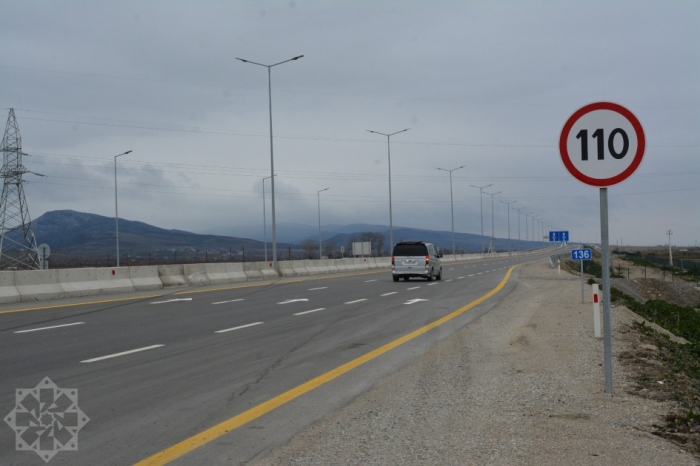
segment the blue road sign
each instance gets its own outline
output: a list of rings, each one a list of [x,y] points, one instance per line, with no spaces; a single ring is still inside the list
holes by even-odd
[[[549,241],[554,242],[570,241],[569,240],[569,232],[567,231],[550,231],[549,234]]]
[[[571,256],[572,260],[591,260],[592,258],[592,253],[591,249],[575,249],[571,251]]]

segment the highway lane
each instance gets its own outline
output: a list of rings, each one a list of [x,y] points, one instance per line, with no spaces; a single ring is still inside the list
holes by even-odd
[[[185,289],[146,299],[0,314],[0,363],[3,375],[0,390],[1,408],[8,412],[14,404],[14,388],[35,386],[47,374],[59,387],[74,387],[80,390],[80,406],[92,420],[80,433],[80,451],[59,453],[73,464],[131,464],[170,446],[444,316],[490,291],[502,280],[509,266],[529,259],[490,260],[444,266],[444,280],[430,283],[416,280],[394,283],[386,271],[341,277],[333,276],[281,281],[275,284],[252,283],[215,290]],[[308,424],[340,407],[372,385],[420,355],[435,342],[487,311],[515,285],[517,271],[501,293],[453,320],[251,423],[178,459],[172,464],[240,464],[282,443]],[[27,452],[14,453],[12,431],[4,428],[0,437],[0,449],[17,464],[35,464]],[[144,351],[88,362],[80,362],[149,347]],[[2,305],[0,312],[14,308]]]

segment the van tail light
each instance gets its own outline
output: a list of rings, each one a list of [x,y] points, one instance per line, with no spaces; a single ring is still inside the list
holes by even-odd
[[[395,256],[392,256],[391,265],[394,266],[395,266]]]
[[[428,255],[426,255],[426,266],[429,265],[430,260],[430,256]]]

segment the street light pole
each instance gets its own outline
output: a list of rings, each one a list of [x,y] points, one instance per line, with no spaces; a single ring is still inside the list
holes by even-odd
[[[519,251],[522,247],[521,243],[520,230],[520,211],[525,209],[527,207],[523,207],[519,209],[513,209],[516,210],[518,213],[518,247],[519,245],[518,249]]]
[[[494,193],[486,193],[487,195],[491,195],[492,199],[492,228],[491,239],[490,243],[489,250],[492,254],[495,253],[495,238],[494,217],[494,195],[502,193],[502,191]]]
[[[270,138],[271,180],[271,191],[272,223],[273,262],[275,270],[278,270],[277,257],[276,228],[275,192],[274,185],[274,167],[273,144],[272,112],[271,97],[271,68],[275,66],[302,58],[305,55],[301,55],[272,65],[266,65],[239,58],[235,58],[243,62],[265,67],[268,69],[268,84],[269,106]]]
[[[535,234],[536,236],[535,229],[535,219],[540,216],[538,215],[534,215],[536,216],[531,216],[532,220],[533,239],[533,241],[534,243],[536,239]]]
[[[454,169],[450,170],[440,168],[436,168],[439,170],[449,172],[450,180],[450,185],[451,205],[451,209],[452,231],[452,248],[453,258],[455,258],[455,248],[454,225],[454,220],[453,201],[452,178],[452,172],[460,169],[465,167],[461,166]]]
[[[133,151],[129,150],[121,154],[114,156],[114,163],[115,185],[115,225],[116,247],[116,257],[117,267],[121,266],[120,265],[119,252],[119,242],[118,219],[118,206],[117,183],[117,157],[128,154]]]
[[[484,253],[483,228],[483,199],[482,201],[483,195],[483,189],[492,186],[492,184],[491,184],[484,186],[480,187],[480,186],[471,185],[469,186],[474,187],[480,189],[480,201],[481,223],[481,249],[480,253],[482,254]]]
[[[385,136],[387,137],[388,150],[389,190],[389,202],[390,224],[390,247],[392,251],[394,244],[393,239],[393,218],[392,207],[391,184],[391,173],[390,150],[390,137],[397,134],[410,130],[409,128],[403,130],[388,134],[370,130],[367,130],[368,132]]]
[[[317,191],[318,205],[318,211],[319,233],[319,260],[322,259],[322,243],[321,222],[320,200],[320,192],[326,191],[330,189],[331,188],[327,188]]]
[[[499,201],[502,203],[506,204],[508,209],[508,232],[509,248],[509,252],[513,253],[512,252],[512,249],[510,231],[509,213],[510,211],[510,204],[517,202],[517,201],[506,202],[504,201]]]
[[[265,262],[269,261],[268,260],[267,247],[266,224],[266,211],[265,188],[265,180],[270,178],[272,177],[264,177],[262,181],[263,187],[263,206],[264,228],[264,244],[265,258]]]

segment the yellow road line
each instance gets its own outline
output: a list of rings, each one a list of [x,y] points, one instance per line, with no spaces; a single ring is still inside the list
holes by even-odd
[[[241,426],[246,424],[316,388],[389,351],[403,344],[460,315],[494,295],[504,287],[514,269],[523,264],[518,264],[510,268],[501,282],[491,291],[474,301],[444,317],[351,361],[248,410],[206,430],[182,441],[152,456],[134,464],[134,466],[159,466],[164,465],[196,449]]]

